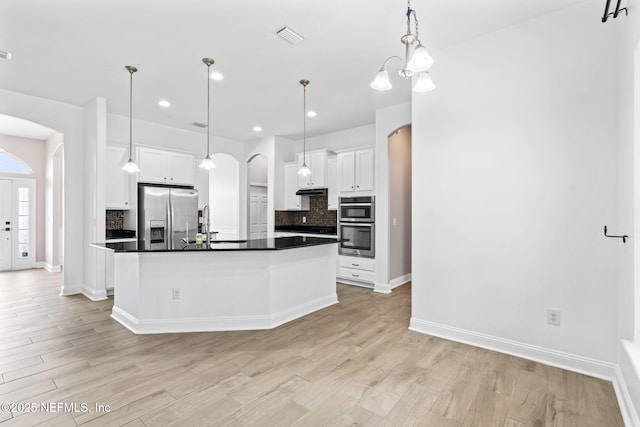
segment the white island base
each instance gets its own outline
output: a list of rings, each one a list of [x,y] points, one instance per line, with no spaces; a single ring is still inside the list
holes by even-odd
[[[126,252],[114,254],[114,304],[111,317],[137,334],[214,331],[270,329],[338,302],[335,277],[336,245],[330,244],[284,250],[174,252]]]

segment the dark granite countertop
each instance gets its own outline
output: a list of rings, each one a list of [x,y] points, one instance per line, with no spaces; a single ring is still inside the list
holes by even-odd
[[[312,234],[337,235],[337,227],[323,226],[306,226],[287,225],[285,226],[275,226],[275,232],[288,232],[297,233]]]
[[[94,246],[113,250],[118,253],[137,252],[151,253],[152,252],[210,252],[219,251],[250,251],[273,250],[281,250],[330,244],[334,244],[339,241],[334,238],[311,237],[299,236],[288,237],[246,240],[224,241],[211,241],[211,249],[207,249],[205,244],[198,244],[192,243],[188,245],[183,249],[138,249],[138,242],[106,243],[92,244]]]

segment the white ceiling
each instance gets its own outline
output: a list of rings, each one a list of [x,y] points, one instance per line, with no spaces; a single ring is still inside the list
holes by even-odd
[[[302,132],[302,88],[298,82],[302,77],[311,80],[307,90],[308,108],[318,111],[318,117],[307,120],[308,136],[374,123],[375,109],[410,101],[410,86],[396,75],[398,65],[391,63],[393,90],[385,92],[374,92],[368,85],[387,56],[403,54],[400,38],[406,27],[406,2],[401,0],[261,0],[134,0],[0,0],[0,49],[14,54],[10,61],[0,60],[0,87],[11,90],[81,106],[98,96],[107,98],[108,112],[128,116],[129,75],[123,66],[134,65],[140,69],[134,76],[134,118],[205,133],[190,124],[195,121],[206,123],[206,67],[200,60],[208,55],[216,60],[214,67],[224,74],[224,81],[212,81],[212,134],[241,141],[255,139],[254,125],[261,125],[264,133],[299,139]],[[432,75],[437,85],[439,51],[452,45],[585,0],[413,0],[412,5],[418,15],[421,39],[435,58]],[[301,45],[293,46],[274,36],[273,31],[284,23],[307,38]],[[173,105],[166,110],[157,105],[159,99],[168,99]]]

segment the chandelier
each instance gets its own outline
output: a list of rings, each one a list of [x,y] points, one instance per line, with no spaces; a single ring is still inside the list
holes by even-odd
[[[407,18],[407,30],[400,40],[405,46],[405,56],[402,67],[398,73],[404,78],[408,79],[417,74],[413,88],[414,92],[427,92],[434,89],[435,86],[427,70],[432,66],[434,61],[419,38],[419,34],[418,19],[415,10],[411,8],[410,0],[408,0],[406,16]],[[393,58],[403,61],[399,56],[389,56],[384,62],[370,86],[376,90],[388,90],[392,88],[387,69],[387,63]],[[412,21],[415,32],[412,31]]]

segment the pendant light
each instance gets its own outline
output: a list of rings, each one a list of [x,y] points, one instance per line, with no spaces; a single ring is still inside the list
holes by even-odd
[[[203,58],[202,61],[207,67],[207,152],[206,156],[202,161],[198,167],[208,170],[210,170],[216,167],[210,155],[210,66],[214,64],[214,60],[211,58]]]
[[[306,119],[307,115],[306,108],[306,86],[310,83],[309,80],[303,80],[305,79],[301,80],[300,79],[300,83],[303,87],[303,163],[299,169],[297,174],[301,176],[308,176],[312,173],[310,169],[306,163]]]
[[[124,67],[130,74],[130,112],[129,116],[130,120],[130,129],[129,154],[129,158],[127,162],[122,166],[122,170],[131,173],[135,173],[140,171],[137,165],[133,159],[133,153],[132,130],[132,100],[133,94],[132,90],[133,84],[133,73],[138,71],[136,67],[128,65]]]

